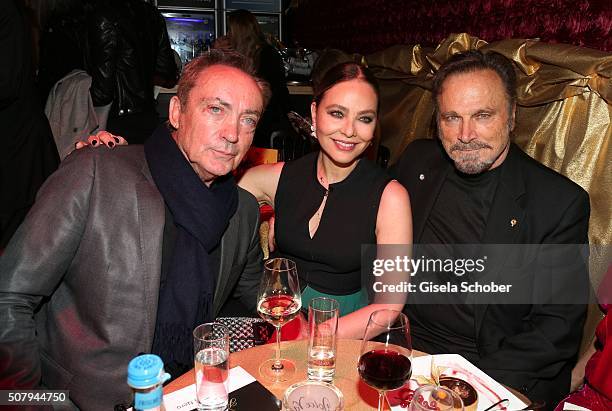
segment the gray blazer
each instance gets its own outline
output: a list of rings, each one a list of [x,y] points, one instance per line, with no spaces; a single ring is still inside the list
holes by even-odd
[[[49,388],[70,390],[70,398],[80,408],[91,410],[108,410],[118,403],[130,401],[130,391],[126,382],[127,364],[132,357],[151,348],[156,318],[165,213],[164,202],[153,181],[147,166],[142,146],[128,146],[112,150],[81,150],[68,156],[57,172],[50,177],[38,193],[37,201],[0,259],[0,386],[25,388],[43,385]],[[258,208],[255,197],[240,189],[239,206],[223,237],[220,252],[220,267],[214,300],[215,314],[231,295],[238,296],[247,307],[254,310],[262,260],[258,234]]]

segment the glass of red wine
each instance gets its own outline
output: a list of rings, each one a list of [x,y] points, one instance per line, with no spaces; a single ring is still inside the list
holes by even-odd
[[[408,319],[404,314],[398,311],[385,309],[376,311],[371,314],[364,334],[358,366],[359,375],[364,382],[379,392],[378,410],[382,411],[386,397],[386,391],[400,388],[410,379],[412,370],[411,365],[412,349]]]
[[[295,364],[289,360],[281,358],[280,344],[281,340],[281,327],[296,317],[301,309],[301,294],[296,266],[294,261],[284,258],[274,258],[267,261],[264,265],[264,271],[259,285],[257,310],[260,316],[266,321],[275,326],[276,330],[276,354],[275,359],[269,359],[261,364],[259,370],[261,375],[266,379],[277,382],[286,381],[292,377],[296,369]]]

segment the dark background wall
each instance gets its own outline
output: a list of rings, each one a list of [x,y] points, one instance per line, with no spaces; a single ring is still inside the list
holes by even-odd
[[[424,46],[435,46],[452,33],[465,32],[489,42],[509,38],[539,38],[543,41],[571,44],[612,52],[612,0],[459,0],[301,0],[292,2],[296,8],[290,9],[292,40],[296,40],[300,46],[316,49],[328,47],[364,54],[382,50],[395,44],[420,44]]]

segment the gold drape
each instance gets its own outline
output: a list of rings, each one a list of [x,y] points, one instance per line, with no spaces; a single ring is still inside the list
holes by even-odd
[[[610,147],[612,107],[612,54],[568,45],[542,43],[536,40],[512,39],[489,43],[464,33],[450,36],[435,49],[400,45],[365,57],[367,64],[379,80],[381,93],[380,127],[381,143],[390,149],[392,164],[410,142],[418,138],[431,138],[435,133],[430,87],[433,74],[450,55],[470,49],[495,50],[514,61],[518,78],[518,108],[513,140],[527,153],[542,163],[568,177],[589,192],[591,204],[589,235],[591,244],[612,244],[612,152]],[[331,55],[323,54],[324,66],[329,67],[332,60],[360,59],[360,57],[341,55],[336,51]]]

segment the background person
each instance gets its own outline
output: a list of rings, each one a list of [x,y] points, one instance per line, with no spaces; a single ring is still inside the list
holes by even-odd
[[[141,0],[105,0],[96,3],[94,10],[89,14],[88,28],[89,52],[90,61],[88,71],[92,78],[91,94],[94,106],[105,106],[112,103],[107,122],[107,130],[123,137],[131,143],[143,143],[152,133],[159,123],[153,91],[154,85],[171,88],[175,85],[178,74],[164,19],[154,6]]]
[[[0,19],[3,23],[0,28],[0,53],[2,62],[0,66],[0,122],[3,128],[0,150],[0,225],[0,254],[33,204],[36,193],[44,181],[59,165],[59,157],[48,121],[44,114],[34,82],[33,46],[30,27],[27,22],[26,9],[20,0],[7,0],[0,3]]]
[[[555,411],[562,411],[565,407],[565,403],[569,403],[583,407],[595,411],[603,411],[612,409],[612,374],[610,370],[612,366],[612,320],[609,314],[610,305],[601,305],[602,310],[606,313],[604,317],[597,326],[594,344],[592,354],[585,368],[584,383],[579,390],[566,397],[555,409]]]
[[[254,15],[246,10],[236,10],[228,14],[228,28],[226,37],[218,39],[214,46],[224,48],[229,47],[252,59],[255,67],[257,76],[267,81],[270,85],[272,96],[257,129],[254,144],[259,147],[269,147],[272,133],[276,131],[287,132],[290,126],[286,115],[289,109],[289,95],[286,83],[284,67],[279,52],[267,42],[263,33]]]

